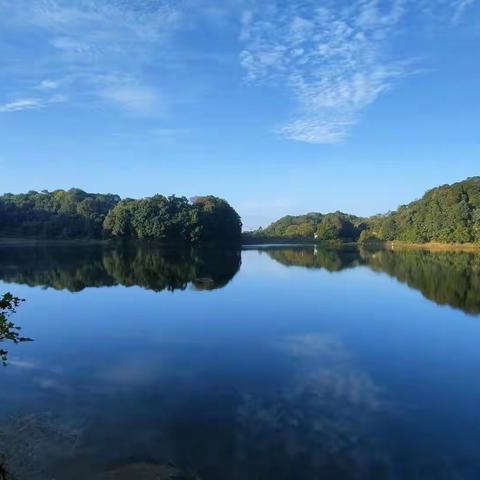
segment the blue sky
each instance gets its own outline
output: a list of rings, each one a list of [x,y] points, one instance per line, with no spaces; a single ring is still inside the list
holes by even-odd
[[[118,193],[123,196],[140,197],[157,193],[182,195],[213,194],[226,198],[241,213],[246,229],[264,225],[284,214],[339,210],[364,215],[387,211],[418,197],[428,188],[480,174],[480,54],[480,1],[476,0],[115,0],[0,0],[0,193],[76,187],[89,191]]]

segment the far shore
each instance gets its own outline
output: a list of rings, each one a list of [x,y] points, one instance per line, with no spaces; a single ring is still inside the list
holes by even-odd
[[[51,244],[60,245],[90,245],[107,244],[113,241],[109,239],[87,239],[83,238],[77,239],[46,239],[40,238],[18,237],[0,237],[0,246],[32,246],[53,245]]]
[[[420,249],[432,251],[467,251],[480,252],[480,244],[468,243],[463,244],[459,243],[441,243],[437,242],[419,243],[414,243],[398,241],[390,241],[388,242],[381,242],[381,245],[389,249],[395,250],[396,249],[402,250],[403,249]]]
[[[313,246],[331,248],[345,248],[360,247],[377,249],[400,250],[426,250],[434,252],[451,251],[459,251],[480,252],[480,244],[468,243],[442,243],[438,242],[418,243],[399,241],[372,241],[364,243],[356,242],[338,242],[334,241],[328,242],[316,242],[311,240],[299,239],[287,239],[278,237],[273,239],[263,238],[259,238],[254,241],[251,239],[242,242],[240,246],[244,248],[267,247],[282,246],[301,247]],[[86,238],[72,239],[46,239],[38,238],[0,237],[0,246],[37,246],[60,245],[71,246],[102,245],[115,244],[120,241],[117,239],[90,239]],[[175,246],[170,244],[147,240],[147,243],[157,244],[164,246]],[[137,241],[144,242],[142,239]],[[134,243],[138,240],[133,240]]]
[[[286,246],[323,246],[327,248],[332,248],[359,247],[376,249],[401,250],[426,250],[434,252],[447,251],[463,251],[480,252],[480,244],[470,243],[443,243],[437,242],[419,243],[399,241],[377,241],[359,242],[351,241],[347,242],[329,241],[316,242],[312,240],[298,239],[288,239],[276,237],[270,239],[266,238],[250,239],[241,245],[245,247]]]

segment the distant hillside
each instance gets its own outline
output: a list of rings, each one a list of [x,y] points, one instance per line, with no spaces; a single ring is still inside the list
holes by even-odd
[[[480,243],[480,177],[474,177],[458,183],[437,187],[427,192],[421,199],[399,207],[396,211],[367,218],[362,218],[340,212],[326,214],[314,213],[297,216],[286,216],[274,222],[266,228],[246,233],[247,239],[271,239],[291,241],[300,240],[319,241],[323,240],[356,241],[367,241],[371,240],[390,241],[395,240],[416,243],[438,242],[443,243]]]
[[[253,232],[249,232],[247,235],[253,238],[269,238],[297,240],[330,240],[357,241],[362,230],[366,228],[365,219],[352,215],[346,214],[342,212],[337,212],[325,214],[312,212],[304,215],[294,216],[286,216],[274,222],[265,229],[259,229]]]
[[[435,242],[448,243],[480,243],[480,177],[475,177],[450,185],[444,185],[428,191],[421,199],[400,207],[396,211],[383,215],[374,216],[368,219],[368,228],[362,233],[361,240],[373,238],[385,241],[395,240],[419,243]]]

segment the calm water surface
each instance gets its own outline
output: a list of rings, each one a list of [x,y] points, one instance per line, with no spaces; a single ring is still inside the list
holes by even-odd
[[[480,256],[468,253],[388,252],[318,250],[312,247],[246,249],[241,252],[221,249],[179,251],[149,247],[53,247],[0,248],[0,292],[7,291],[26,299],[14,319],[35,342],[9,347],[8,367],[0,368],[0,453],[15,479],[133,479],[269,480],[338,479],[479,479],[480,471]]]

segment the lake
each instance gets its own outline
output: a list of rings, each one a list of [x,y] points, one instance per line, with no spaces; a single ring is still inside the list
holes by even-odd
[[[7,367],[0,367],[0,452],[13,478],[30,480],[123,479],[277,480],[338,479],[480,479],[480,255],[469,253],[410,251],[328,250],[305,246],[249,247],[239,251],[220,248],[178,250],[151,246],[57,246],[0,248],[0,293],[8,291],[26,300],[12,318],[34,342],[3,346],[9,350]]]

